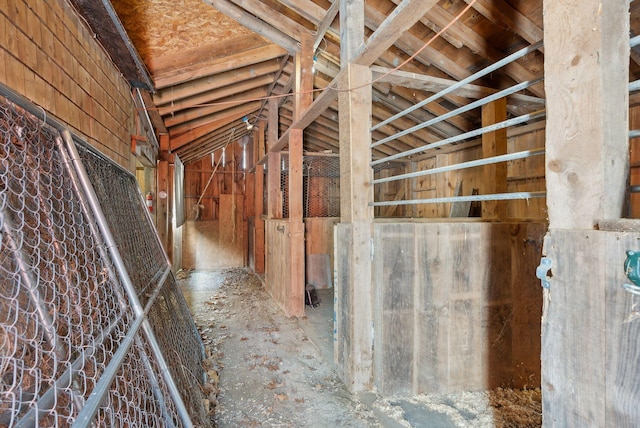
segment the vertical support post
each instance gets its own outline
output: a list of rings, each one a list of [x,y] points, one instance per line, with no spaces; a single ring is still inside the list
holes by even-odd
[[[342,314],[337,314],[337,341],[341,342],[338,346],[345,351],[340,355],[336,355],[338,365],[344,382],[352,392],[372,389],[373,357],[373,288],[371,259],[372,249],[373,207],[369,205],[373,200],[373,171],[369,164],[371,159],[370,138],[372,90],[368,84],[371,80],[371,73],[368,67],[351,64],[346,64],[347,71],[339,83],[341,91],[339,95],[340,155],[341,222],[347,224],[346,231],[348,235],[342,243],[346,248],[339,250],[346,258],[341,265],[346,264],[345,271],[338,273],[339,278],[336,290],[336,311],[346,311]]]
[[[436,175],[435,183],[436,191],[436,197],[440,198],[443,197],[448,197],[452,196],[451,187],[451,172],[444,172]],[[449,217],[451,203],[445,203],[441,202],[436,204],[437,216],[439,218],[445,218]],[[436,167],[444,167],[449,165],[449,154],[438,154],[436,157]]]
[[[280,164],[281,160],[281,156],[280,152],[269,152],[267,163],[268,167],[267,170],[268,208],[268,218],[273,219],[278,219],[282,218],[282,194],[280,186],[281,168]],[[272,98],[268,102],[268,118],[267,143],[269,147],[273,146],[278,140],[278,107],[277,100]]]
[[[500,163],[485,165],[483,167],[483,187],[482,194],[507,193],[507,165],[505,161]],[[482,150],[484,158],[507,154],[507,133],[506,128],[490,132],[482,135]],[[483,106],[482,109],[482,127],[489,126],[507,119],[507,111],[506,98],[501,98]],[[489,219],[506,219],[507,215],[507,201],[482,201],[482,218]]]
[[[547,95],[546,157],[547,201],[551,228],[572,229],[576,228],[591,229],[602,219],[613,219],[621,217],[624,205],[628,171],[628,81],[629,59],[629,2],[605,2],[594,0],[575,2],[557,2],[545,0],[545,87]]]
[[[157,164],[156,177],[156,193],[155,197],[156,201],[156,225],[161,243],[171,261],[171,256],[172,246],[170,240],[170,222],[169,201],[170,187],[172,182],[172,178],[169,173],[169,161],[171,156],[169,153],[169,134],[162,134],[160,137],[160,147],[159,156]]]
[[[262,217],[264,206],[263,198],[264,190],[264,166],[258,163],[255,168],[254,204],[255,208],[254,229],[254,268],[256,273],[264,273],[265,269],[265,228],[264,221]],[[260,121],[258,130],[254,135],[254,140],[256,147],[255,153],[257,153],[254,159],[261,159],[264,155],[265,125],[263,121]]]
[[[629,2],[592,0],[568,1],[544,0],[545,84],[547,112],[546,135],[546,175],[549,230],[545,238],[543,253],[552,261],[552,277],[549,288],[544,290],[542,330],[542,353],[543,427],[629,425],[613,418],[634,406],[623,404],[635,402],[630,396],[620,398],[616,383],[632,374],[617,371],[616,355],[625,355],[626,361],[632,361],[628,355],[620,352],[625,341],[615,337],[616,331],[610,326],[626,324],[620,312],[612,310],[621,281],[615,280],[624,263],[624,251],[610,247],[606,242],[620,239],[615,233],[594,230],[602,220],[619,218],[623,215],[628,171],[628,104],[629,46]],[[601,255],[612,253],[618,258],[616,265]]]
[[[303,129],[293,129],[289,130],[289,181],[288,185],[289,193],[288,201],[289,207],[288,211],[290,227],[290,259],[289,263],[290,275],[289,314],[293,316],[304,316],[305,259],[305,253],[303,211]],[[313,40],[310,35],[306,35],[301,38],[301,50],[295,55],[294,121],[302,116],[302,112],[312,103],[313,76],[312,74]]]

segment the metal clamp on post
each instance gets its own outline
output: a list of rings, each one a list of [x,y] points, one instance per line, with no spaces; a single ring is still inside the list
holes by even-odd
[[[544,289],[549,289],[550,287],[551,276],[549,275],[552,265],[552,260],[547,257],[543,257],[539,265],[536,270],[536,277],[541,280],[541,284]]]

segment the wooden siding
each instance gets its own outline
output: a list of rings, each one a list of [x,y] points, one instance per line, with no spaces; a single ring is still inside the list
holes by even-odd
[[[36,0],[18,0],[0,3],[0,82],[44,109],[115,161],[125,167],[132,169],[130,141],[133,129],[135,111],[128,84],[67,1],[60,0],[44,1]]]
[[[518,387],[537,387],[540,383],[540,322],[542,307],[542,290],[534,270],[540,260],[542,240],[547,225],[543,223],[431,222],[374,223],[374,253],[372,265],[374,329],[375,340],[373,377],[377,390],[384,394],[405,394],[478,390],[499,386]],[[349,379],[348,353],[357,337],[350,335],[350,307],[366,297],[353,290],[344,289],[344,280],[350,276],[348,263],[341,263],[349,237],[348,229],[339,224],[337,229],[341,244],[337,249],[336,295],[337,327],[336,356],[344,376]]]
[[[458,185],[460,189],[460,195],[470,195],[474,189],[481,191],[483,179],[483,168],[472,168],[413,178],[411,187],[413,199],[421,199],[454,196]],[[507,189],[508,193],[545,190],[545,171],[544,156],[536,156],[507,162]],[[419,160],[412,167],[414,171],[425,170],[482,158],[482,149],[479,140],[472,143],[467,143],[463,149]],[[508,132],[508,153],[544,147],[545,131],[543,122]],[[536,198],[528,200],[515,200],[507,202],[507,219],[546,220],[546,198]],[[418,218],[445,218],[450,216],[451,203],[440,203],[438,204],[418,204],[406,215]],[[394,199],[394,195],[387,195],[384,200]]]

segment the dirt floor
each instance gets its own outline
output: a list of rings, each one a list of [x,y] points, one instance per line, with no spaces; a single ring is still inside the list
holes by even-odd
[[[333,303],[332,290],[318,290],[322,301],[318,308],[308,307],[306,318],[286,318],[265,290],[259,277],[243,269],[179,272],[178,279],[203,338],[209,357],[209,384],[205,386],[209,397],[207,401],[214,426],[223,427],[428,427],[436,428],[479,427],[541,427],[541,390],[515,391],[506,389],[445,395],[441,394],[412,397],[382,397],[372,392],[351,395],[337,376],[333,359]]]

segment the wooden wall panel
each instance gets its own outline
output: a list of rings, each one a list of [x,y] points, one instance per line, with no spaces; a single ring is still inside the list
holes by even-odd
[[[474,189],[482,190],[483,175],[480,167],[418,177],[411,180],[410,195],[411,199],[423,199],[455,196],[456,188],[460,185],[460,195],[471,195]],[[532,191],[545,191],[545,171],[544,156],[536,156],[525,159],[507,162],[507,192]],[[415,162],[414,171],[426,170],[482,158],[482,149],[478,144],[458,151],[443,153],[433,157],[421,159]],[[544,147],[545,141],[544,122],[527,126],[523,129],[508,132],[508,153]],[[507,202],[507,218],[511,219],[542,220],[546,219],[546,198],[535,198],[527,200],[515,200]],[[404,216],[412,216],[418,218],[449,218],[451,211],[451,203],[432,204],[432,203],[405,207]],[[397,196],[390,193],[401,188],[385,187],[376,185],[377,200],[392,200]],[[385,212],[379,209],[375,214],[380,217],[384,217]]]
[[[289,222],[285,219],[278,220],[274,219],[269,219],[265,221],[265,239],[268,244],[266,250],[266,264],[265,281],[267,290],[272,297],[283,310],[288,317],[291,313],[291,309],[288,307],[290,296],[290,271],[288,267],[290,249],[288,236],[289,230]]]
[[[0,26],[3,39],[0,45],[1,58],[0,81],[14,91],[28,98],[67,125],[77,134],[83,136],[103,153],[124,167],[132,170],[130,137],[134,130],[133,118],[136,113],[131,97],[129,85],[70,5],[62,0],[43,2],[36,0],[18,0],[10,2],[0,2]]]
[[[245,266],[247,249],[246,240],[246,222],[242,219],[243,207],[243,200],[242,195],[220,195],[220,208],[219,231],[218,235],[220,240],[219,245],[223,248],[225,253],[224,257],[234,266]]]
[[[603,231],[551,230],[545,241],[545,253],[553,261],[551,287],[544,293],[543,346],[543,424],[550,426],[597,426],[636,427],[640,418],[640,408],[636,405],[640,399],[640,389],[636,376],[640,368],[640,350],[637,339],[640,332],[637,303],[638,297],[624,290],[622,285],[629,282],[624,273],[623,266],[627,250],[638,250],[640,235],[636,228],[630,231]]]
[[[415,224],[382,224],[374,228],[375,251],[372,265],[375,291],[374,300],[375,351],[380,358],[374,358],[374,377],[379,380],[376,386],[380,391],[393,391],[398,394],[410,394],[413,385],[415,350],[414,345],[416,331],[414,300],[416,254],[414,248]]]
[[[430,222],[392,223],[374,224],[374,259],[373,263],[375,328],[374,373],[376,387],[382,394],[402,394],[469,391],[499,387],[537,387],[540,382],[540,334],[542,290],[533,273],[541,257],[542,238],[546,230],[545,223],[497,223],[475,222],[434,223]],[[338,263],[338,279],[341,275],[342,264]],[[336,288],[336,295],[343,296]]]

